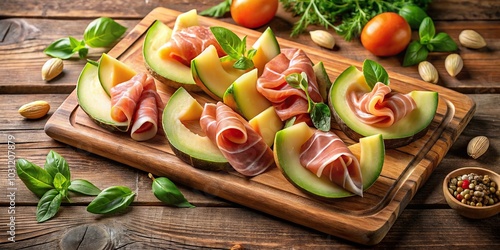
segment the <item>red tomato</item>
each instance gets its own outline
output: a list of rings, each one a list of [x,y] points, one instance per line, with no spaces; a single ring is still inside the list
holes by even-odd
[[[262,26],[270,21],[275,15],[277,11],[279,2],[278,0],[233,0],[230,9],[231,15],[234,21],[238,24],[245,27],[250,28],[257,28]]]
[[[361,34],[361,42],[366,49],[377,56],[392,56],[398,54],[406,48],[411,39],[411,30],[410,26],[404,18],[396,13],[390,12],[386,12],[378,15],[371,19],[364,27]]]

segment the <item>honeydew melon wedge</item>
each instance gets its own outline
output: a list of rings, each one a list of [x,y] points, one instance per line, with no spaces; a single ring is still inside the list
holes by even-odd
[[[314,130],[302,122],[283,129],[276,133],[273,152],[276,164],[280,169],[285,177],[295,186],[301,190],[318,197],[325,198],[341,198],[355,195],[325,178],[320,178],[300,164],[300,147],[313,135]],[[360,162],[361,173],[362,177],[363,189],[366,190],[374,184],[382,171],[385,155],[385,149],[382,135],[378,134],[360,139],[360,143],[349,146],[352,153],[357,157]]]
[[[385,128],[372,126],[361,122],[349,107],[346,93],[353,88],[360,89],[367,92],[371,91],[364,78],[363,73],[354,66],[350,66],[336,79],[331,88],[329,94],[329,104],[335,119],[347,136],[356,141],[363,137],[378,134],[382,134],[386,147],[393,148],[403,146],[419,138],[425,134],[436,113],[438,102],[438,93],[431,91],[413,91],[409,93],[415,102],[417,106],[412,112],[391,126]]]
[[[160,57],[158,50],[162,46],[172,37],[173,30],[159,20],[156,20],[149,29],[146,35],[143,45],[143,56],[147,70],[154,78],[168,86],[176,88],[182,87],[189,91],[201,91],[201,89],[196,85],[192,76],[190,67],[189,67],[174,59],[170,58],[164,59]],[[186,24],[191,23],[187,21],[182,22]]]
[[[99,61],[98,66],[98,72],[99,80],[105,92],[111,97],[111,88],[115,86],[120,83],[127,81],[137,74],[136,71],[124,63],[105,53],[103,53]]]
[[[129,128],[129,122],[116,122],[111,117],[111,100],[99,81],[98,71],[98,67],[88,62],[84,67],[78,79],[76,87],[78,102],[81,108],[95,123],[104,128],[111,131],[117,131],[126,132]]]
[[[284,123],[277,114],[274,107],[271,106],[266,109],[254,117],[249,121],[250,126],[259,134],[260,134],[268,146],[272,146],[273,145],[276,133],[282,129],[284,125]]]
[[[261,75],[264,69],[266,63],[281,53],[280,47],[278,42],[274,33],[269,26],[260,36],[252,46],[253,49],[256,49],[256,53],[252,59],[254,65],[258,70],[259,76]]]
[[[234,110],[239,113],[245,118],[249,120],[253,118],[260,113],[272,105],[263,95],[258,92],[256,87],[258,78],[258,69],[256,68],[246,73],[245,73],[235,80],[226,90],[223,96],[223,102]]]
[[[196,168],[207,170],[222,170],[230,168],[229,164],[216,145],[212,143],[208,137],[198,134],[195,129],[197,124],[199,131],[199,120],[202,114],[203,108],[185,89],[181,87],[171,96],[164,110],[162,120],[164,132],[169,143],[176,156],[185,162]]]

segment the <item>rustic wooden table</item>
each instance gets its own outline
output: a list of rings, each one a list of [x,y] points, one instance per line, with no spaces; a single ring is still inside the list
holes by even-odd
[[[76,59],[65,61],[64,75],[51,82],[44,82],[40,75],[41,66],[48,58],[42,51],[49,44],[59,38],[71,36],[81,39],[84,29],[92,19],[102,16],[112,17],[130,30],[153,9],[160,6],[180,11],[187,11],[194,8],[201,10],[220,2],[216,0],[204,1],[172,1],[166,0],[136,1],[58,0],[52,1],[4,0],[0,6],[0,103],[1,107],[0,120],[0,151],[2,155],[0,191],[0,225],[1,229],[0,249],[32,248],[37,249],[75,248],[90,249],[145,249],[149,248],[182,249],[212,248],[228,249],[236,245],[250,249],[299,249],[362,248],[363,246],[267,215],[184,186],[179,186],[187,199],[196,205],[196,209],[178,209],[162,205],[152,194],[150,181],[145,173],[128,166],[58,142],[46,135],[43,128],[50,116],[75,88],[76,81],[85,61]],[[375,248],[422,248],[452,246],[460,249],[471,248],[498,249],[500,245],[500,215],[484,220],[466,219],[451,210],[444,199],[440,184],[447,173],[460,166],[480,166],[500,172],[500,140],[499,136],[500,104],[500,4],[495,0],[440,0],[431,4],[428,12],[435,22],[437,31],[447,32],[458,43],[458,35],[462,29],[474,29],[483,35],[489,46],[476,51],[459,46],[459,52],[464,60],[464,70],[455,78],[449,77],[444,68],[445,53],[430,54],[429,60],[437,67],[440,76],[439,85],[467,94],[477,103],[475,115],[434,172],[416,194],[384,238]],[[66,158],[71,168],[73,178],[85,178],[101,188],[116,185],[130,186],[137,194],[133,207],[124,214],[112,216],[97,216],[85,210],[92,197],[74,197],[71,204],[65,203],[55,218],[43,223],[36,223],[35,214],[38,199],[18,179],[14,179],[16,190],[9,189],[8,155],[14,153],[17,158],[25,158],[42,166],[49,150],[55,150]],[[336,35],[337,45],[333,51],[324,51],[359,61],[369,58],[377,61],[389,70],[419,79],[417,67],[401,67],[402,56],[379,58],[372,55],[362,47],[358,40],[347,42]],[[294,19],[281,10],[270,25],[278,36],[315,47],[307,34],[292,38],[289,36]],[[47,100],[51,105],[49,116],[36,120],[26,120],[17,113],[19,106],[35,100]],[[479,135],[488,136],[491,145],[487,153],[475,161],[466,155],[468,140]],[[104,50],[90,49],[89,59],[97,59]],[[13,191],[15,198],[15,205],[8,199]],[[222,21],[234,23],[230,17],[223,17]],[[9,234],[9,229],[13,229],[14,237]]]

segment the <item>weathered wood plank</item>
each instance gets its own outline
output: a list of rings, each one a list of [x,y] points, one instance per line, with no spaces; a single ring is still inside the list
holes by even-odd
[[[158,248],[179,249],[228,249],[237,244],[247,249],[328,249],[362,247],[345,241],[336,237],[325,234],[247,209],[233,208],[198,207],[190,209],[181,209],[158,206],[132,206],[123,215],[101,216],[88,213],[83,206],[62,206],[55,218],[43,223],[35,223],[35,207],[17,206],[15,220],[16,226],[15,243],[10,243],[6,237],[0,238],[0,249],[15,249],[35,247],[42,249],[55,249],[72,236],[90,246],[89,238],[94,231],[101,232],[92,240],[109,245],[111,249],[154,249]],[[464,218],[449,209],[407,209],[401,215],[382,242],[375,247],[380,249],[397,247],[401,249],[427,247],[446,247],[494,249],[500,247],[500,217],[496,216],[488,220],[477,221]],[[467,238],[482,239],[477,241],[461,240],[457,239],[457,230],[467,229]],[[10,219],[7,213],[0,213],[0,220],[3,225],[9,223]],[[79,233],[82,226],[89,235]],[[444,223],[436,223],[436,218],[440,218]]]

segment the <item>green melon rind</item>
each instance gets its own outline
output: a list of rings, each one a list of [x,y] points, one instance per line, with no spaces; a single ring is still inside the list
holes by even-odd
[[[182,114],[186,104],[192,101],[196,101],[185,89],[181,87],[171,96],[164,110],[162,120],[164,132],[169,143],[176,156],[193,167],[206,170],[213,170],[213,171],[230,169],[230,166],[227,160],[216,146],[212,143],[208,137],[199,135],[192,132],[179,120],[178,114]]]
[[[305,141],[298,139],[296,135],[301,132],[300,128],[297,124],[279,131],[276,135],[274,145],[275,155],[275,159],[284,176],[296,187],[304,191],[317,197],[329,199],[353,196],[354,194],[337,185],[325,178],[320,178],[301,165],[299,157],[300,153],[300,147]],[[381,134],[370,136],[362,139],[359,144],[355,144],[351,147],[361,146],[360,164],[363,181],[363,189],[366,190],[374,184],[382,171],[385,155],[385,150],[384,141]]]
[[[148,30],[143,45],[143,56],[147,70],[157,80],[169,86],[176,88],[182,87],[189,91],[201,91],[201,89],[196,85],[192,76],[190,67],[187,66],[173,59],[171,60],[165,60],[159,57],[158,50],[161,46],[169,40],[172,34],[172,29],[157,19]]]
[[[107,130],[125,132],[129,129],[129,122],[116,122],[111,117],[111,99],[102,87],[101,83],[99,82],[98,71],[98,67],[90,63],[87,63],[82,70],[79,76],[76,87],[77,94],[77,98],[79,105],[86,114],[97,124]]]
[[[340,74],[331,87],[329,95],[329,103],[334,117],[341,128],[351,139],[358,140],[363,137],[376,134],[381,134],[386,142],[386,146],[393,148],[405,145],[419,138],[425,134],[430,124],[435,116],[438,104],[438,93],[431,91],[413,91],[409,93],[418,107],[408,115],[390,127],[384,128],[379,128],[360,122],[355,114],[349,110],[346,97],[346,92],[352,84],[363,84],[358,87],[370,91],[365,82],[362,73],[355,66],[351,66]]]

